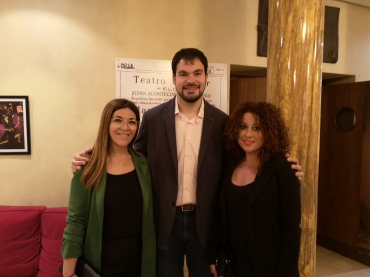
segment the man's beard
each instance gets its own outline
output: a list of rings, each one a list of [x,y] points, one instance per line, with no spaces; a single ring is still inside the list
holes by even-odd
[[[202,92],[199,87],[199,94],[197,95],[191,95],[187,96],[182,92],[184,91],[177,91],[178,95],[186,102],[191,103],[193,103],[199,100],[203,95],[205,89],[204,88]]]

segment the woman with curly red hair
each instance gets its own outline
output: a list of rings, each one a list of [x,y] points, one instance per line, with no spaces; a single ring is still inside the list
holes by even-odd
[[[230,156],[230,166],[226,172],[221,193],[221,209],[223,240],[229,247],[232,258],[233,277],[268,277],[277,276],[292,277],[299,276],[298,265],[301,231],[300,226],[301,216],[300,183],[289,163],[284,156],[289,151],[290,145],[287,128],[285,124],[280,109],[269,103],[263,102],[246,102],[236,111],[227,124],[224,135],[226,146]],[[215,265],[210,265],[212,273],[217,276]],[[212,250],[209,258],[212,260]]]

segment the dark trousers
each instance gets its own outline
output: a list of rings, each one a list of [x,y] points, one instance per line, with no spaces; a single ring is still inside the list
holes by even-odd
[[[169,239],[166,244],[159,247],[157,247],[157,277],[183,277],[184,257],[186,254],[186,261],[189,272],[189,277],[203,277],[212,276],[207,262],[205,249],[199,241],[196,229],[196,220],[195,211],[189,212],[176,211],[175,221]]]

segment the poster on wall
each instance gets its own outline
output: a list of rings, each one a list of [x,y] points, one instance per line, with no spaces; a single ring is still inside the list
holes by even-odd
[[[139,108],[141,114],[148,110],[173,98],[176,94],[176,89],[172,82],[171,60],[154,60],[136,59],[116,58],[116,62],[115,66],[116,72],[116,98],[125,98],[135,103]],[[228,69],[226,64],[222,64],[208,63],[208,78],[205,91],[203,95],[205,100],[214,106],[220,109],[228,114],[227,82]]]
[[[31,154],[30,134],[29,113],[29,107],[28,96],[0,96],[0,155],[29,154]]]

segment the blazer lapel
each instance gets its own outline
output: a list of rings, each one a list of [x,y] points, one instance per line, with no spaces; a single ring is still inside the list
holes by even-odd
[[[107,174],[105,170],[99,182],[98,189],[96,190],[95,197],[95,205],[98,221],[100,230],[103,230],[104,212],[104,200],[105,196],[106,180],[106,176]]]
[[[274,171],[272,164],[268,160],[263,166],[263,167],[259,175],[256,176],[255,183],[256,188],[252,194],[251,194],[249,199],[248,208],[249,208],[257,196],[268,181]]]
[[[231,177],[236,167],[232,166],[227,169],[225,173],[222,185],[220,196],[221,214],[222,218],[223,236],[223,240],[226,241],[227,225],[227,189],[229,185],[231,182]]]
[[[143,211],[144,215],[143,218],[146,218],[146,214],[148,213],[149,204],[150,192],[151,194],[150,188],[148,184],[150,184],[150,174],[148,165],[146,163],[145,157],[142,157],[138,156],[129,146],[129,151],[132,157],[133,162],[136,170],[140,185],[143,197]]]
[[[173,99],[169,101],[167,107],[164,109],[163,114],[165,125],[166,126],[168,139],[173,160],[176,170],[176,177],[178,174],[178,169],[177,152],[176,139],[175,118],[175,99],[177,98],[173,98]]]
[[[198,167],[197,169],[198,171],[203,160],[206,150],[212,131],[214,120],[212,116],[213,112],[210,108],[210,104],[206,101],[204,99],[204,117],[202,130],[200,147],[199,151],[198,162]]]

